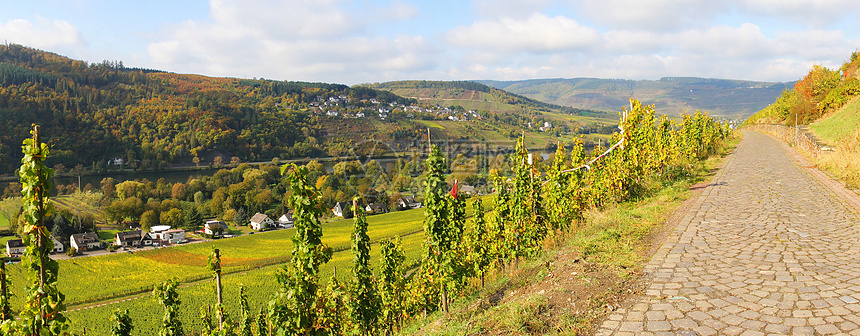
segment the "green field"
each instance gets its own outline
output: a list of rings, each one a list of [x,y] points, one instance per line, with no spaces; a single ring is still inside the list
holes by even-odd
[[[70,311],[66,314],[71,320],[76,331],[86,325],[88,334],[101,335],[109,334],[110,323],[107,318],[115,309],[128,309],[135,325],[134,335],[157,335],[156,329],[160,322],[163,314],[163,308],[147,293],[140,298],[87,309]],[[274,274],[279,267],[269,266],[222,277],[226,310],[231,317],[238,315],[238,288],[240,283],[245,286],[251,309],[256,312],[267,303],[278,287]],[[213,281],[208,277],[207,280],[194,283],[179,290],[179,295],[182,302],[180,313],[186,331],[198,331],[203,328],[200,322],[200,308],[208,304],[214,305],[215,301]],[[321,268],[321,276],[323,284],[328,283],[336,267],[340,282],[345,283],[351,275],[352,255],[350,251],[342,251],[334,254],[332,260]],[[408,260],[417,260],[423,250],[423,234],[411,234],[403,238],[403,246]],[[378,243],[372,246],[372,262],[376,263],[379,259]]]
[[[60,289],[66,296],[67,303],[71,305],[112,297],[122,296],[148,290],[157,283],[168,278],[177,277],[182,282],[201,280],[209,275],[205,268],[206,258],[213,247],[219,248],[223,256],[222,262],[225,272],[235,272],[286,261],[291,253],[293,230],[277,230],[268,232],[195,244],[180,245],[174,247],[128,253],[116,252],[106,256],[74,258],[60,261]],[[423,209],[416,209],[368,217],[369,236],[374,240],[416,232],[422,228]],[[353,220],[341,220],[324,224],[324,241],[334,250],[349,250]],[[12,273],[21,275],[12,277],[14,293],[23,293],[23,272],[19,264],[9,267]],[[13,305],[21,306],[22,294],[13,298]]]

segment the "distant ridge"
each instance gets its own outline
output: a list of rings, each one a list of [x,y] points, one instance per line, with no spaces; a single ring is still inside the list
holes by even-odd
[[[610,111],[617,111],[626,106],[630,97],[636,98],[647,104],[654,104],[658,112],[670,115],[681,115],[685,109],[689,111],[702,110],[716,116],[744,119],[772,103],[783,91],[792,88],[795,82],[766,82],[689,77],[665,77],[658,80],[637,80],[586,78],[571,78],[539,79],[511,81],[476,80],[476,82],[548,103],[577,108]]]

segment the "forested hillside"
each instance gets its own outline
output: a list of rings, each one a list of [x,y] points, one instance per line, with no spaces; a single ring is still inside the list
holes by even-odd
[[[447,99],[437,95],[441,92],[450,92],[454,94],[462,94],[469,93],[469,96],[460,96],[464,100],[480,100],[497,103],[522,106],[528,111],[536,113],[543,112],[556,112],[588,116],[599,116],[604,114],[603,112],[586,108],[578,108],[553,104],[505,91],[474,81],[433,81],[415,80],[413,81],[397,81],[373,84],[369,86],[378,89],[389,90],[401,96],[419,99],[430,99],[426,93],[437,94],[434,98]],[[487,97],[474,93],[487,93]],[[612,109],[617,110],[621,107]],[[457,99],[446,98],[453,100]]]
[[[367,154],[361,143],[385,143],[388,148],[403,152],[425,143],[420,139],[431,127],[434,139],[467,139],[479,141],[509,141],[523,134],[532,134],[526,145],[535,147],[569,141],[580,133],[600,132],[608,115],[601,112],[548,104],[473,82],[441,82],[407,81],[349,87],[338,84],[279,81],[261,79],[219,78],[125,67],[122,62],[107,61],[93,64],[18,45],[0,45],[0,127],[7,131],[0,134],[0,175],[10,177],[18,161],[18,147],[32,123],[41,124],[48,143],[56,149],[48,164],[61,174],[69,171],[102,174],[112,170],[157,171],[178,166],[217,166],[228,163]],[[471,94],[470,99],[447,99],[448,94]]]
[[[687,108],[691,113],[697,110],[707,111],[716,116],[744,119],[771,103],[784,90],[791,87],[792,83],[763,82],[687,77],[667,77],[655,80],[597,79],[599,78],[540,79],[517,81],[478,81],[493,87],[541,101],[567,106],[612,111],[626,105],[631,97],[641,100],[644,104],[652,104],[663,113],[671,115],[681,115]]]
[[[145,69],[125,68],[121,62],[88,63],[17,45],[0,45],[0,129],[0,174],[11,174],[18,163],[20,141],[27,137],[30,123],[41,123],[48,142],[57,149],[50,165],[91,169],[97,172],[119,167],[146,170],[162,169],[170,165],[211,163],[217,157],[227,163],[234,157],[242,161],[314,156],[345,152],[346,143],[368,129],[390,137],[405,136],[402,124],[378,128],[374,120],[357,120],[351,123],[358,131],[339,137],[332,136],[341,131],[348,134],[349,128],[325,120],[325,112],[376,111],[376,105],[409,104],[415,102],[384,91],[334,84],[276,81],[261,79],[249,80],[168,73]]]

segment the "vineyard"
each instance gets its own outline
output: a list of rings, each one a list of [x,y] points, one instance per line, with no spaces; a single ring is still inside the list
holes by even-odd
[[[368,335],[395,332],[418,317],[437,310],[449,312],[449,304],[494,273],[515,271],[522,262],[540,256],[546,239],[564,237],[564,233],[575,229],[585,210],[638,199],[672,181],[685,178],[730,135],[730,129],[699,112],[676,121],[663,117],[656,121],[654,108],[635,101],[621,115],[619,130],[611,139],[611,146],[586,153],[581,144],[569,151],[560,145],[550,165],[538,165],[520,141],[510,159],[511,171],[491,171],[495,191],[490,212],[478,198],[468,202],[446,178],[450,165],[435,145],[427,159],[424,177],[424,209],[368,217],[356,213],[356,218],[325,224],[318,219],[324,210],[319,191],[307,180],[308,167],[284,166],[281,171],[289,185],[289,204],[295,210],[296,228],[213,242],[125,254],[45,263],[46,244],[28,249],[21,267],[16,265],[0,274],[12,279],[12,293],[31,293],[13,296],[10,307],[28,307],[19,314],[23,322],[7,319],[1,325],[6,334],[29,334],[28,330],[45,330],[46,334],[80,333],[86,325],[88,334],[108,334],[115,325],[106,320],[112,310],[127,309],[137,335],[182,335],[186,331],[211,335],[355,334]],[[24,208],[31,240],[44,241],[43,209],[41,203]],[[21,168],[25,190],[48,190],[38,175],[52,172]],[[144,294],[122,302],[66,311],[66,305],[76,305],[133,294]],[[224,305],[216,303],[211,277],[225,273],[222,281]],[[42,154],[24,157],[38,167],[47,150]],[[597,245],[588,247],[585,257],[602,249]],[[36,288],[45,288],[47,295],[33,294]],[[57,312],[40,316],[33,309]],[[245,286],[244,297],[239,295],[239,283]],[[154,296],[147,294],[155,286]],[[40,272],[48,276],[33,277]]]
[[[207,255],[213,246],[217,246],[223,253],[222,264],[226,273],[254,269],[259,266],[281,263],[288,259],[292,244],[290,238],[294,232],[287,230],[277,230],[268,232],[216,241],[128,253],[118,253],[106,256],[70,259],[59,261],[61,273],[59,288],[66,296],[66,302],[70,305],[98,301],[112,297],[119,297],[150,290],[157,283],[163,279],[177,277],[183,282],[208,279],[208,272],[204,269]],[[369,217],[369,234],[374,241],[395,236],[404,236],[420,231],[422,218],[420,209],[416,209]],[[352,224],[350,219],[329,223],[324,227],[326,239],[335,250],[348,250]],[[19,263],[8,267],[13,286],[13,292],[21,292],[26,279],[25,272]],[[22,305],[20,297],[12,297],[13,305]],[[111,274],[111,282],[104,283],[105,274]]]

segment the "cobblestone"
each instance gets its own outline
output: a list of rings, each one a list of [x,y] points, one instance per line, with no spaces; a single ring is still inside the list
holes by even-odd
[[[709,335],[749,335],[782,334],[803,335],[846,334],[860,335],[860,247],[860,228],[856,214],[857,200],[849,198],[843,190],[834,189],[821,175],[801,168],[779,143],[766,135],[746,131],[745,138],[717,176],[706,188],[644,269],[649,286],[630,308],[617,310],[598,329],[599,335],[621,335],[625,332],[641,333],[646,332]]]

